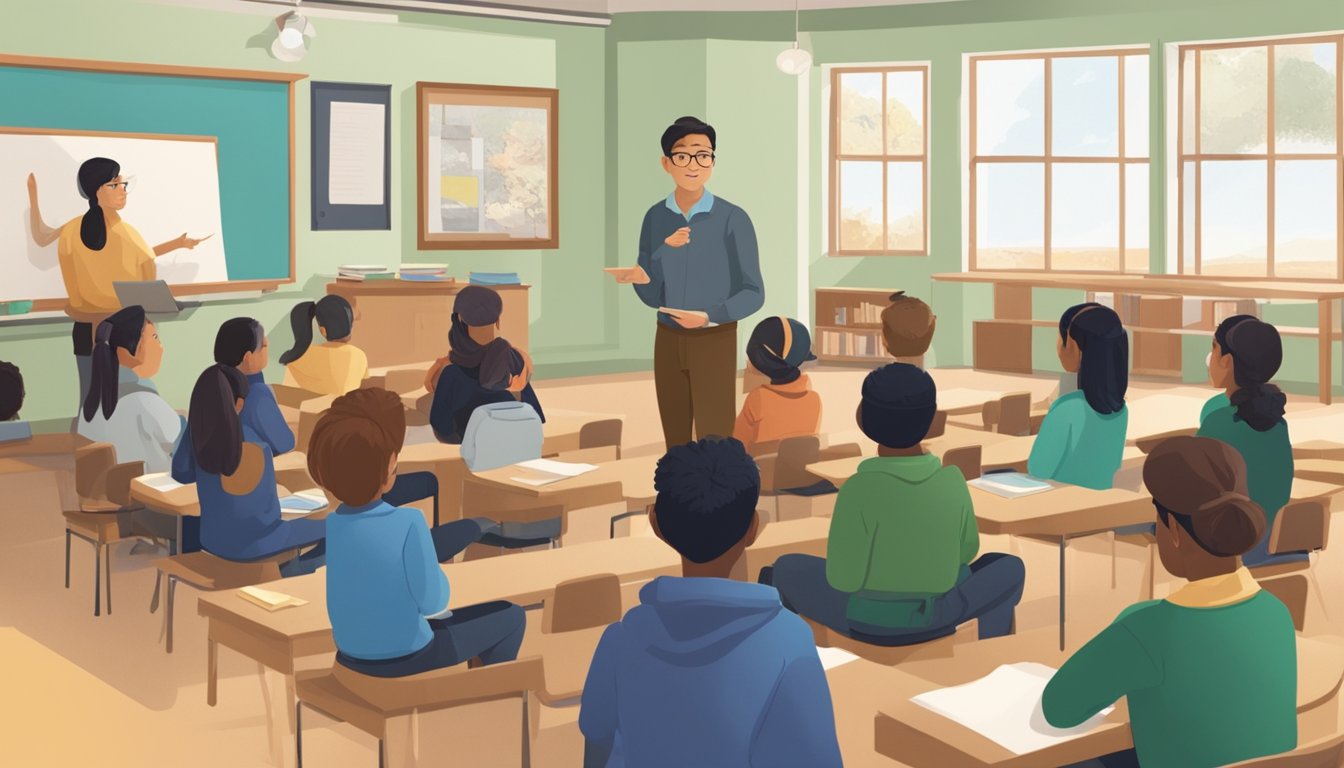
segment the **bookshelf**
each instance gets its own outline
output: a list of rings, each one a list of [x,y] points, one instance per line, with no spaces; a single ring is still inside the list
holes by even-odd
[[[886,363],[894,360],[885,350],[881,333],[881,312],[890,304],[891,289],[844,288],[819,288],[814,292],[815,308],[815,324],[813,334],[814,353],[821,362],[856,364]]]

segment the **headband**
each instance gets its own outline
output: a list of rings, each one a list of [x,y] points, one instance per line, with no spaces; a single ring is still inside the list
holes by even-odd
[[[778,319],[780,320],[783,328],[783,339],[782,352],[777,352],[766,345],[762,345],[765,349],[782,361],[787,361],[787,357],[792,348],[792,328],[788,318],[781,316]]]

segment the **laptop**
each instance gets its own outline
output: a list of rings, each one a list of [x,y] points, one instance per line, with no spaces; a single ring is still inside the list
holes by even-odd
[[[115,292],[122,307],[137,305],[142,306],[148,315],[175,315],[184,309],[185,305],[177,301],[172,294],[166,282],[162,280],[152,281],[115,281],[113,284]]]

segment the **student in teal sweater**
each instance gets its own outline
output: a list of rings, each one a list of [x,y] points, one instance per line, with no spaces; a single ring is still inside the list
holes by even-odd
[[[1103,758],[1103,765],[1151,768],[1209,768],[1291,750],[1297,745],[1295,629],[1288,611],[1278,599],[1261,589],[1237,557],[1252,548],[1266,529],[1263,511],[1247,494],[1246,465],[1237,452],[1219,440],[1179,436],[1163,442],[1149,454],[1142,473],[1156,505],[1158,552],[1166,570],[1190,582],[1164,599],[1132,605],[1069,659],[1046,686],[1042,701],[1044,717],[1051,725],[1064,729],[1082,723],[1123,696],[1127,698],[1135,750]]]
[[[990,553],[979,557],[978,525],[965,479],[957,467],[944,467],[938,457],[925,453],[922,444],[937,411],[935,382],[927,373],[910,364],[894,363],[870,373],[864,381],[857,419],[862,432],[878,444],[878,457],[864,461],[839,492],[831,523],[826,558],[795,554],[784,555],[760,574],[762,583],[775,585],[786,607],[845,636],[882,646],[912,645],[952,634],[959,624],[977,617],[981,639],[1012,633],[1015,608],[1023,592],[1025,573],[1023,562],[1012,554]]]
[[[1282,363],[1282,343],[1277,328],[1250,315],[1238,315],[1223,321],[1216,330],[1208,363],[1210,383],[1223,392],[1210,399],[1201,411],[1199,435],[1221,440],[1235,449],[1246,462],[1250,495],[1265,512],[1267,523],[1265,534],[1242,559],[1249,566],[1306,558],[1306,553],[1293,553],[1271,557],[1268,553],[1269,534],[1279,510],[1290,500],[1294,469],[1292,447],[1285,415],[1286,397],[1279,388],[1269,382]]]
[[[1061,396],[1052,404],[1042,424],[1029,456],[1028,471],[1032,476],[1099,490],[1110,489],[1121,464],[1126,438],[1128,413],[1125,401],[1128,379],[1129,338],[1117,314],[1109,308],[1094,302],[1069,307],[1059,321],[1058,357],[1066,373],[1077,373],[1077,390]]]
[[[397,459],[405,437],[405,410],[396,394],[380,389],[358,389],[336,399],[314,428],[309,447],[308,468],[316,483],[341,504],[326,520],[327,608],[337,649],[336,663],[366,674],[383,677],[401,677],[450,666],[475,658],[485,665],[515,660],[526,628],[523,608],[503,600],[448,609],[451,587],[439,563],[450,559],[496,525],[483,518],[457,520],[430,529],[420,509],[390,505],[385,499],[396,480]]]

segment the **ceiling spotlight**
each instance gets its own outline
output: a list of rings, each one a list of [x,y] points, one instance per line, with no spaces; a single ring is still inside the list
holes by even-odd
[[[308,19],[295,10],[275,18],[279,32],[271,47],[271,52],[276,59],[287,62],[295,62],[301,60],[307,52],[306,41],[316,35],[315,29]]]
[[[807,50],[799,47],[799,24],[798,20],[799,14],[798,0],[795,0],[795,35],[792,47],[783,51],[777,56],[776,63],[779,70],[788,75],[799,76],[807,72],[812,63],[812,57]]]

